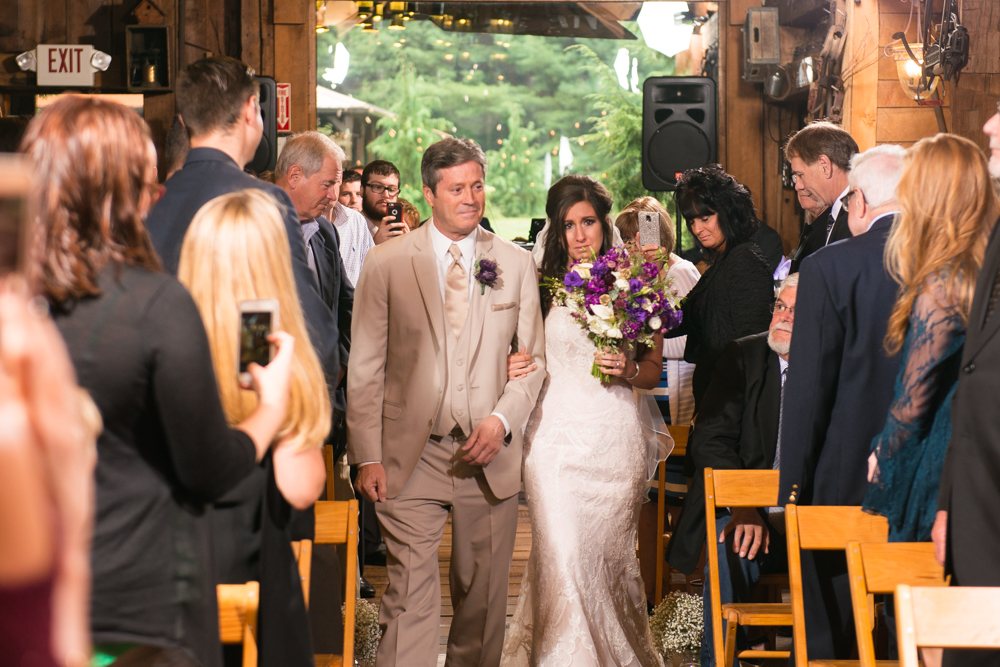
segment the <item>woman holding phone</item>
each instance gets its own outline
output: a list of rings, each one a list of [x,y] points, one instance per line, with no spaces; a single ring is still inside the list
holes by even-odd
[[[315,663],[302,588],[291,547],[291,509],[306,510],[321,496],[327,474],[321,448],[331,428],[331,406],[320,362],[311,344],[300,344],[293,351],[288,412],[259,468],[215,504],[213,537],[221,583],[261,582],[257,640],[260,667],[305,667]],[[247,190],[218,197],[205,204],[192,220],[181,249],[178,278],[189,289],[205,324],[223,409],[230,424],[239,423],[257,408],[259,398],[238,381],[240,372],[237,348],[245,336],[244,322],[250,319],[269,326],[280,321],[280,328],[302,341],[309,340],[293,277],[290,250],[283,221],[276,202],[262,190]],[[226,663],[241,664],[238,654],[231,656],[227,646]],[[270,307],[270,312],[251,312]]]
[[[55,102],[31,122],[21,150],[34,159],[39,258],[35,267],[81,384],[92,395],[105,425],[97,443],[96,512],[92,550],[91,634],[99,665],[118,659],[209,667],[221,666],[214,570],[206,508],[250,473],[267,452],[286,417],[295,338],[280,332],[270,336],[278,353],[268,367],[250,366],[257,406],[233,427],[227,423],[217,391],[208,342],[199,312],[187,291],[173,278],[163,274],[143,222],[156,193],[156,154],[146,125],[138,115],[120,104],[74,95]]]

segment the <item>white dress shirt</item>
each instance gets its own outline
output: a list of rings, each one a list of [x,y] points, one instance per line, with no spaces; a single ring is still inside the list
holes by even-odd
[[[842,199],[847,195],[850,190],[849,184],[845,189],[836,199],[831,206],[831,210],[830,214],[831,220],[826,239],[826,244],[829,244],[832,233],[833,227],[842,208]]]
[[[457,241],[453,241],[447,237],[438,229],[432,215],[426,224],[430,225],[430,234],[438,272],[440,291],[443,305],[446,299],[446,276],[449,269],[454,260],[450,253],[451,244],[456,244],[462,253],[461,258],[462,265],[466,272],[469,286],[468,295],[471,300],[475,284],[473,268],[476,260],[475,255],[475,249],[479,231],[478,226],[467,236]],[[506,435],[510,434],[510,427],[506,418],[498,412],[491,413],[498,417],[504,425]]]
[[[369,234],[367,219],[360,213],[337,202],[334,206],[332,214],[334,218],[332,222],[339,234],[340,250],[345,272],[352,286],[356,287],[367,252],[376,245],[370,232]]]

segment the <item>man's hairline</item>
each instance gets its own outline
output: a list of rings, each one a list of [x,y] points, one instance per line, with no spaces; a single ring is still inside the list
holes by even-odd
[[[436,170],[438,174],[445,169],[450,169],[462,166],[469,163],[473,163],[480,167],[481,173],[480,181],[485,187],[486,169],[480,161],[473,158],[448,167],[441,167]],[[436,186],[443,180],[439,177],[437,183],[432,187],[425,182],[422,183],[423,187],[426,187],[431,190],[432,194],[436,196]]]

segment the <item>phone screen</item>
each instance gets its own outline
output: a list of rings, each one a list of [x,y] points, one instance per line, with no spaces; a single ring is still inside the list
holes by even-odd
[[[270,345],[266,338],[271,334],[272,324],[272,312],[241,312],[239,373],[245,373],[250,362],[265,366],[270,362]]]

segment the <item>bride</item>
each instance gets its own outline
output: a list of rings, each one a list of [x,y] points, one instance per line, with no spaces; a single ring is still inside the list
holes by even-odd
[[[635,551],[638,510],[644,498],[647,475],[646,443],[631,387],[650,389],[659,384],[662,341],[658,336],[652,349],[639,349],[634,361],[619,351],[600,353],[567,307],[553,306],[551,295],[543,287],[542,300],[545,325],[547,379],[526,428],[523,475],[532,528],[533,545],[522,582],[519,601],[504,644],[501,667],[539,666],[548,667],[624,666],[656,667],[662,664],[650,634],[645,596]],[[571,263],[610,250],[612,200],[604,186],[588,176],[573,175],[562,178],[550,188],[545,209],[554,230],[546,237],[541,276],[562,278]],[[595,358],[613,381],[604,385],[590,374]],[[528,357],[513,355],[511,373],[530,371]]]

